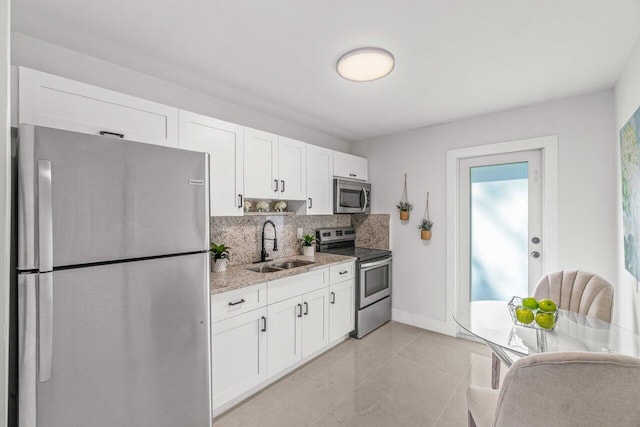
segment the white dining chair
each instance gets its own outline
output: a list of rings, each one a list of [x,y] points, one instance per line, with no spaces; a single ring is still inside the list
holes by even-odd
[[[501,390],[478,387],[469,387],[466,394],[470,427],[552,426],[557,427],[579,426],[583,427],[610,426],[623,427],[640,425],[640,406],[637,399],[640,394],[640,359],[616,354],[581,352],[552,352],[524,357],[516,361],[506,375]]]

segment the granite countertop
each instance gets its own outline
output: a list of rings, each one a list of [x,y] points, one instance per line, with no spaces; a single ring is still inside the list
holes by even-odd
[[[211,295],[217,294],[244,287],[256,284],[288,277],[338,264],[356,260],[355,257],[346,256],[322,253],[316,253],[314,257],[306,257],[302,255],[276,259],[262,263],[237,265],[227,267],[227,271],[220,273],[211,273],[210,282],[210,291]],[[281,271],[268,273],[260,273],[251,271],[246,269],[253,267],[281,262],[291,261],[292,260],[314,261],[314,264],[303,266]]]

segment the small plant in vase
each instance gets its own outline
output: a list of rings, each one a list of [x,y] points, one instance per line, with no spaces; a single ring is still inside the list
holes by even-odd
[[[312,234],[305,234],[301,240],[302,242],[303,255],[306,256],[314,256],[315,249],[315,245],[314,244],[316,239],[314,235]]]
[[[413,208],[413,205],[410,203],[401,201],[395,206],[399,209],[400,213],[400,220],[405,221],[409,220],[410,216],[410,212]]]
[[[421,239],[424,240],[430,240],[431,238],[431,229],[433,225],[432,221],[428,219],[423,219],[418,227],[421,231]]]
[[[230,248],[222,244],[210,243],[211,262],[211,272],[222,272],[226,271],[227,262],[230,256],[229,251]]]

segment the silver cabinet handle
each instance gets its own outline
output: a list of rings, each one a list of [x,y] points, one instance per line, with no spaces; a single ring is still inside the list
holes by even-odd
[[[279,183],[277,179],[274,180],[275,184],[275,188],[274,192],[278,192],[279,188]]]
[[[281,192],[285,192],[285,181],[283,180],[279,181],[281,182],[281,187],[282,185]]]
[[[312,209],[313,204],[312,203],[312,198],[308,198],[309,204],[308,208],[311,209]]]
[[[261,318],[263,322],[263,328],[261,330],[262,332],[266,332],[267,330],[267,320],[265,316],[262,316]]]
[[[330,303],[333,304],[335,304],[335,292],[331,292],[330,295],[331,295],[331,299]]]
[[[309,306],[307,302],[304,302],[305,309],[304,314],[304,315],[308,315],[309,313]]]
[[[297,306],[299,310],[297,317],[302,317],[302,306],[301,304],[297,304]]]
[[[38,193],[37,197],[38,201],[38,238],[39,268],[40,272],[45,272],[52,271],[53,267],[53,258],[52,203],[52,173],[51,162],[48,160],[37,160],[38,178]]]
[[[234,302],[229,302],[228,304],[229,306],[233,306],[244,303],[245,301],[246,303],[245,299],[241,299],[241,300]]]
[[[53,330],[53,272],[39,274],[38,293],[38,368],[39,382],[45,382],[51,379],[52,374]]]
[[[367,208],[368,202],[368,198],[366,189],[363,186],[362,191],[364,195],[364,205],[362,209],[362,212],[365,212]]]
[[[100,131],[99,134],[104,136],[107,135],[116,136],[122,139],[124,138],[124,134],[120,133],[113,132],[107,131]]]
[[[244,207],[243,206],[243,196],[242,194],[238,194],[238,197],[239,203],[237,207],[240,208]]]

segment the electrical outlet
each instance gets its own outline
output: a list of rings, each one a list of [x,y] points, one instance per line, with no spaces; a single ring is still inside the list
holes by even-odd
[[[299,227],[297,229],[297,238],[300,239],[303,237],[303,228]]]

